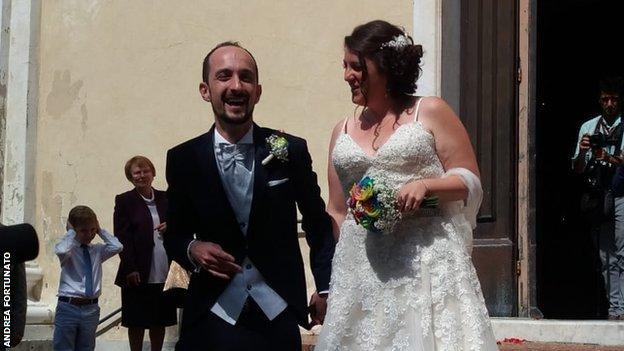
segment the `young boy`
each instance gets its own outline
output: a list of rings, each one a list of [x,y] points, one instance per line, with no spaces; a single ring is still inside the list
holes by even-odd
[[[106,260],[122,251],[123,247],[119,240],[105,230],[101,229],[95,213],[87,206],[76,206],[69,213],[67,224],[67,233],[55,247],[55,252],[60,259],[61,271],[53,341],[53,347],[55,351],[84,350],[94,350],[95,346],[96,329],[99,321],[100,309],[98,305],[98,297],[101,293],[102,263]],[[105,243],[90,244],[97,233]]]

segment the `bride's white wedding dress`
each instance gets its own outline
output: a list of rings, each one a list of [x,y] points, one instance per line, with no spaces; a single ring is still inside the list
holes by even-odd
[[[498,350],[476,273],[471,260],[471,225],[461,213],[462,202],[454,202],[436,210],[422,210],[399,223],[394,232],[387,235],[369,233],[348,214],[342,226],[334,257],[328,305],[328,312],[315,350],[369,350],[373,351],[392,350]],[[345,193],[364,176],[381,177],[398,186],[418,178],[437,178],[445,175],[445,171],[435,151],[434,138],[417,119],[417,110],[414,121],[399,126],[374,157],[369,155],[344,131],[336,140],[332,156],[334,165]]]

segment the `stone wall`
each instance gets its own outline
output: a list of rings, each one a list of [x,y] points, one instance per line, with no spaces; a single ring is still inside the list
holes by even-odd
[[[34,223],[40,234],[42,249],[38,262],[43,274],[41,301],[54,307],[60,269],[52,248],[63,234],[68,211],[75,205],[86,204],[95,210],[103,227],[111,229],[114,196],[131,188],[123,173],[123,165],[127,159],[136,154],[146,155],[155,163],[157,174],[154,185],[159,189],[166,189],[164,174],[166,149],[206,131],[213,121],[210,105],[202,101],[198,93],[202,60],[213,45],[226,40],[236,40],[253,52],[259,66],[263,95],[253,117],[259,124],[283,130],[307,138],[324,197],[326,193],[327,148],[332,128],[338,121],[354,113],[342,72],[343,38],[356,25],[379,17],[412,29],[413,2],[408,0],[386,1],[365,0],[353,1],[211,1],[166,2],[142,1],[59,0],[42,2],[40,34],[39,96],[35,155],[34,190]],[[120,306],[119,289],[112,283],[119,259],[114,258],[104,264],[105,277],[101,303],[102,317]],[[103,336],[110,339],[125,338],[125,328]]]

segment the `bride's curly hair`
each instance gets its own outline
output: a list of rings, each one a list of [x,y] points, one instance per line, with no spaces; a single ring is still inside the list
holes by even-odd
[[[420,64],[423,53],[421,45],[414,45],[411,37],[405,33],[402,29],[383,20],[375,20],[355,27],[351,35],[345,37],[344,44],[348,49],[357,55],[364,72],[363,81],[367,79],[368,73],[366,69],[365,59],[370,59],[387,79],[387,85],[386,90],[388,95],[395,102],[397,110],[402,110],[413,105],[416,98],[414,94],[417,87],[416,82],[421,72]],[[392,41],[402,36],[407,39],[407,43],[403,43],[399,45],[392,45]]]

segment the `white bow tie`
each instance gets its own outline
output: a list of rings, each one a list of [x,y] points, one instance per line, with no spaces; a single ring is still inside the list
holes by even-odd
[[[246,162],[248,158],[247,155],[252,145],[250,144],[235,144],[219,143],[219,147],[223,170],[226,171],[235,166],[237,163],[244,167],[249,171],[252,166],[246,164],[251,162]]]

